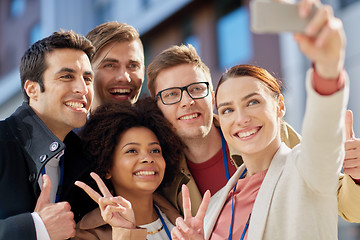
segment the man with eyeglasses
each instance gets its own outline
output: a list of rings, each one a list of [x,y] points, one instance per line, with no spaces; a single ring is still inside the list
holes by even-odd
[[[187,147],[184,159],[180,163],[180,171],[171,186],[164,189],[163,193],[178,211],[182,212],[182,196],[181,187],[185,183],[189,189],[193,217],[196,213],[205,190],[210,189],[212,195],[222,188],[235,171],[237,166],[241,166],[242,160],[240,154],[229,149],[223,137],[216,117],[213,113],[214,101],[214,92],[209,69],[202,61],[194,48],[190,45],[182,45],[168,48],[158,55],[147,68],[148,88],[151,95],[157,102],[164,115],[172,124]],[[339,213],[346,221],[360,222],[360,214],[356,202],[360,195],[360,187],[347,175],[344,180],[340,179],[339,192]],[[298,144],[300,140],[299,135],[285,122],[281,130],[281,139],[291,148]],[[352,153],[352,157],[355,158],[356,153]]]
[[[148,83],[148,88],[150,93],[155,99],[159,107],[165,116],[173,125],[177,133],[187,146],[185,153],[186,157],[180,164],[180,172],[175,183],[170,187],[164,190],[164,195],[176,206],[179,211],[182,207],[181,186],[185,182],[189,188],[193,207],[193,214],[196,212],[205,191],[208,189],[214,194],[225,185],[227,181],[237,169],[230,157],[229,151],[213,113],[214,101],[214,92],[209,69],[201,60],[196,51],[191,45],[181,45],[172,47],[164,51],[156,57],[147,69]],[[287,136],[287,143],[291,146],[295,145],[300,141],[295,131],[285,128],[284,136]]]

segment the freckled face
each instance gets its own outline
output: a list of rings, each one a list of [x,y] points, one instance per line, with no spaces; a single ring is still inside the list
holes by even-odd
[[[226,141],[238,151],[244,154],[255,154],[259,153],[264,154],[275,153],[280,145],[280,121],[284,114],[284,106],[282,101],[279,105],[280,98],[275,98],[274,93],[269,90],[263,82],[253,77],[248,76],[231,78],[222,83],[219,87],[217,95],[217,102],[220,124]]]

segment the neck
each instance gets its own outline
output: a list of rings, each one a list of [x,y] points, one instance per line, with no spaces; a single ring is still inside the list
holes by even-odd
[[[272,143],[266,148],[256,153],[248,154],[242,154],[242,157],[247,170],[246,178],[264,170],[268,169],[272,161],[274,156],[278,150],[280,146],[281,143],[280,138],[279,140]]]
[[[46,120],[48,119],[44,116],[40,114],[40,113],[33,104],[32,105],[30,101],[29,105],[36,114],[42,121],[46,126],[59,140],[63,142],[66,136],[72,129],[67,126],[61,125],[57,122]]]
[[[213,124],[208,134],[204,137],[197,139],[185,140],[185,144],[187,145],[187,149],[185,151],[186,156],[188,160],[194,163],[200,163],[204,162],[208,160],[216,154],[221,148],[222,147],[221,136],[218,129],[216,128],[214,124]]]
[[[136,221],[137,226],[151,223],[158,219],[158,217],[154,209],[153,204],[153,198],[152,194],[140,195],[142,196],[131,194],[124,194],[120,193],[120,194],[116,193],[117,196],[121,196],[125,198],[126,200],[130,201],[133,209]]]

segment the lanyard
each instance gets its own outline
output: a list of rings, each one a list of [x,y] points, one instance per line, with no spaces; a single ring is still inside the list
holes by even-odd
[[[59,161],[60,169],[60,178],[58,188],[56,193],[56,197],[55,201],[56,203],[60,201],[60,197],[62,189],[63,180],[64,174],[64,153],[60,158],[60,163]],[[42,174],[46,174],[45,165],[42,171]]]
[[[221,134],[222,146],[223,157],[225,172],[227,180],[228,182],[230,178],[230,176],[228,164],[227,158],[226,147],[225,140],[221,130],[219,128],[220,136]]]
[[[233,220],[234,222],[233,216],[234,218],[234,195],[237,185],[237,181],[236,183],[233,190],[232,197],[232,206],[231,221],[229,233],[229,235],[228,239],[231,240],[232,240]],[[243,240],[245,236],[246,232],[248,228],[250,219],[251,213],[250,214],[242,234],[240,240]],[[246,167],[240,176],[239,179],[243,178],[244,175],[247,171]]]
[[[164,220],[157,207],[154,205],[155,210],[160,219],[166,233],[170,240],[172,240],[170,232]]]

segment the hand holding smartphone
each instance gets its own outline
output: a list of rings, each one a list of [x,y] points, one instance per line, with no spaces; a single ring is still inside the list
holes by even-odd
[[[280,2],[272,0],[251,0],[250,5],[250,12],[251,30],[255,33],[270,33],[289,32],[293,32],[304,33],[306,27],[309,22],[315,14],[319,7],[314,6],[307,18],[301,18],[298,13],[298,6],[294,3]]]

